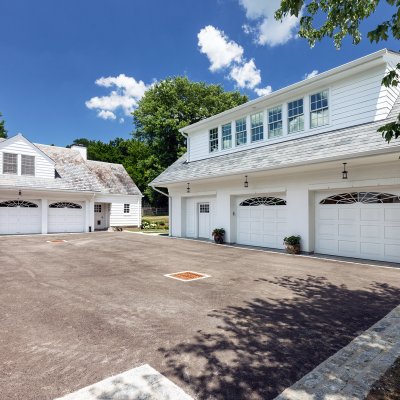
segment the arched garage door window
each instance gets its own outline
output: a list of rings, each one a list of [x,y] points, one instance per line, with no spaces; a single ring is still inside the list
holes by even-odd
[[[33,208],[38,208],[38,205],[34,203],[28,201],[16,200],[8,200],[10,201],[5,201],[0,203],[0,207],[14,207]]]
[[[240,203],[240,206],[257,206],[261,205],[270,206],[282,205],[286,205],[286,201],[285,200],[281,198],[271,197],[255,197],[247,199]]]
[[[58,203],[53,203],[49,205],[49,208],[65,208],[76,209],[80,209],[83,207],[80,205],[75,203],[67,202],[56,202]]]
[[[377,204],[400,203],[400,196],[395,195],[387,193],[373,192],[352,192],[350,193],[344,193],[331,196],[324,199],[320,201],[320,204],[351,204],[355,203],[372,204]]]

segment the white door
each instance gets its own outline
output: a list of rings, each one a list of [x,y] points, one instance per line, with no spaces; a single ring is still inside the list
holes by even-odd
[[[287,234],[287,217],[286,202],[283,198],[269,197],[256,197],[244,199],[243,201],[238,200],[237,213],[237,243],[240,244],[283,249],[283,239]]]
[[[315,249],[317,253],[375,260],[385,261],[400,262],[400,196],[379,192],[352,192],[328,196],[317,196],[316,213],[316,238]]]
[[[31,200],[27,201],[17,200],[0,200],[0,234],[22,234],[41,233],[41,208],[39,200]]]
[[[208,203],[199,203],[198,208],[198,237],[201,238],[205,238],[209,239],[211,237],[210,224],[210,204]]]
[[[67,202],[55,202],[49,203],[48,214],[48,233],[59,233],[66,232],[70,233],[83,232],[84,230],[85,213],[84,212],[83,204],[78,202],[77,203]]]
[[[94,205],[95,223],[95,229],[100,230],[108,228],[108,219],[107,217],[108,213],[108,209],[105,207],[108,207],[108,204],[101,203],[97,203]]]

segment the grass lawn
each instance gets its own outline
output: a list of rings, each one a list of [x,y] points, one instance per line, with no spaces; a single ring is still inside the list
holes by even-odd
[[[159,228],[155,229],[150,229],[132,228],[126,228],[126,230],[136,232],[141,231],[139,232],[146,233],[161,233],[168,234],[169,217],[167,216],[145,216],[143,217],[142,218],[142,222],[146,221],[150,223],[151,224],[157,224]],[[160,227],[160,223],[165,225]]]

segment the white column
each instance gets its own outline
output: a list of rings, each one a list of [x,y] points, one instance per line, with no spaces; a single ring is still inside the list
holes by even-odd
[[[182,204],[183,206],[182,197],[180,196],[174,196],[170,199],[171,203],[171,215],[172,215],[170,223],[171,235],[174,236],[181,237],[182,235],[182,211],[183,209]]]
[[[93,198],[90,200],[86,200],[85,203],[85,232],[89,232],[89,227],[91,227],[92,232],[94,231],[95,227],[94,208],[94,200]]]
[[[232,235],[231,228],[231,201],[229,192],[218,191],[216,198],[216,222],[215,220],[216,226],[212,226],[212,229],[217,228],[221,228],[225,229],[225,242],[230,243],[231,241],[231,233]]]
[[[48,200],[46,199],[41,199],[41,230],[42,234],[47,234],[48,232]]]

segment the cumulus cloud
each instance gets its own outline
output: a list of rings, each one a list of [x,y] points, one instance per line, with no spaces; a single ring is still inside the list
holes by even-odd
[[[313,70],[312,72],[308,73],[305,74],[303,78],[304,79],[308,79],[313,77],[317,75],[318,74],[318,70]]]
[[[253,59],[250,60],[250,61],[242,63],[243,64],[233,66],[230,72],[230,76],[236,83],[239,88],[244,88],[253,89],[261,83],[261,77],[260,70],[257,68]]]
[[[294,37],[296,29],[299,23],[299,18],[292,16],[287,16],[281,21],[276,21],[274,17],[275,11],[280,7],[280,0],[239,0],[240,5],[245,9],[246,16],[250,23],[243,26],[244,32],[248,34],[254,34],[256,42],[261,45],[268,45],[272,47],[279,45],[284,44]]]
[[[267,86],[263,88],[255,88],[254,91],[258,96],[265,96],[271,93],[272,92],[272,88],[271,86]]]
[[[134,78],[121,74],[115,77],[102,77],[96,80],[95,84],[101,87],[110,88],[114,89],[107,95],[99,97],[97,96],[93,97],[84,103],[87,108],[96,110],[98,117],[107,120],[115,120],[117,117],[117,112],[121,112],[128,117],[137,106],[139,101],[143,96],[145,92],[150,86],[145,84],[143,81],[138,81]],[[118,120],[121,121],[122,117]]]
[[[202,29],[198,34],[198,44],[201,53],[205,54],[208,58],[210,62],[210,70],[214,72],[229,66],[234,62],[240,62],[243,56],[244,49],[235,42],[229,39],[224,33],[224,32],[210,25]]]

